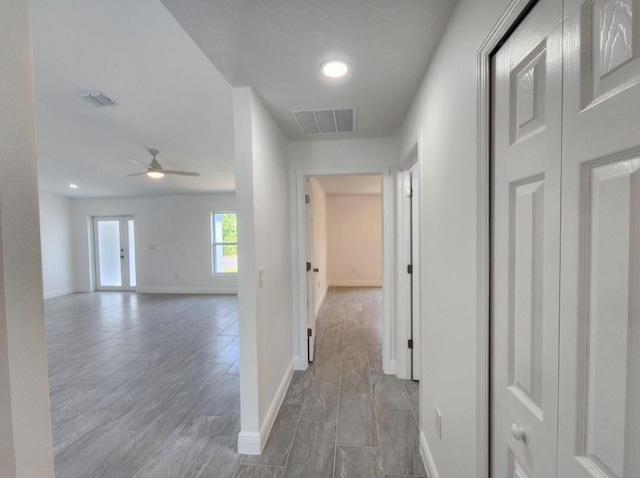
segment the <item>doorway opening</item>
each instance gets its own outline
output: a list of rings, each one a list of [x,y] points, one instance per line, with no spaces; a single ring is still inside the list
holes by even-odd
[[[307,356],[309,363],[314,361],[317,345],[316,321],[328,291],[334,288],[354,289],[359,288],[379,288],[378,294],[382,300],[383,264],[382,237],[383,233],[382,180],[381,175],[329,175],[305,177],[304,188],[305,259],[307,338]],[[382,347],[382,311],[380,306],[376,319],[372,318],[366,333],[378,336]],[[353,310],[355,324],[359,327],[357,314],[363,314],[362,310]]]
[[[136,286],[135,224],[134,216],[123,216],[115,217],[93,217],[94,233],[94,244],[95,280],[97,290],[135,290]]]

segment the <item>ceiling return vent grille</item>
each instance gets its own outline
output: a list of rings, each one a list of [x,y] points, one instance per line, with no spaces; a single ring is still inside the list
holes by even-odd
[[[309,135],[337,133],[344,133],[355,132],[356,128],[356,109],[354,108],[329,109],[317,110],[300,110],[292,112],[302,132]]]
[[[84,99],[95,106],[99,107],[112,106],[116,106],[117,103],[100,91],[84,91],[78,93],[78,96]]]

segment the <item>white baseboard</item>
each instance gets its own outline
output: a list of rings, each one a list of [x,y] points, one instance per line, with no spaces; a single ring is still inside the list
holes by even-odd
[[[420,451],[427,474],[428,478],[439,478],[438,472],[436,468],[434,460],[427,442],[424,432],[420,432]]]
[[[385,363],[383,359],[383,373],[389,375],[396,375],[396,361],[392,359],[389,363]]]
[[[59,297],[72,294],[75,292],[75,288],[66,288],[64,289],[59,289],[47,292],[44,293],[44,299],[49,299],[57,297]]]
[[[293,365],[293,370],[298,371],[303,371],[305,370],[310,366],[306,357],[304,359],[299,356],[294,356],[292,361]]]
[[[137,293],[147,293],[170,294],[237,294],[237,288],[223,288],[201,287],[143,287],[139,286],[135,288]]]
[[[283,401],[291,381],[294,369],[292,361],[288,366],[280,385],[276,393],[258,433],[254,432],[240,432],[238,436],[238,453],[250,455],[260,455],[266,443]]]
[[[315,316],[317,319],[317,317],[325,299],[328,289],[328,287],[325,287],[320,297],[320,300],[318,300],[315,309]]]
[[[260,435],[258,432],[243,432],[241,431],[238,436],[238,442],[237,442],[239,454],[256,455],[261,455],[261,449],[260,442],[261,444]]]
[[[340,287],[382,287],[382,280],[333,280],[329,282],[329,286]]]

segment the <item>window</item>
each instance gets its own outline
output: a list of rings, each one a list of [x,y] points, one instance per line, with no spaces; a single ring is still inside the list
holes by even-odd
[[[230,273],[234,274],[238,272],[237,259],[237,222],[236,213],[230,212],[212,213],[211,226],[212,224],[212,258],[213,274],[226,274]]]

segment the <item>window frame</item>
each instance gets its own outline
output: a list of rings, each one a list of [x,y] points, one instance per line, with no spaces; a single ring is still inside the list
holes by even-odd
[[[230,276],[237,275],[237,272],[217,272],[216,267],[216,246],[234,246],[238,246],[237,242],[216,242],[215,217],[217,215],[233,214],[236,218],[236,228],[237,226],[237,212],[233,211],[215,211],[210,213],[210,223],[211,245],[211,256],[212,276]]]

